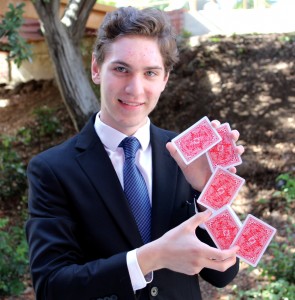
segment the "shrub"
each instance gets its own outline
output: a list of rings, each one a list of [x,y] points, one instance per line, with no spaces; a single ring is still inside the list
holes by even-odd
[[[25,286],[23,282],[24,277],[28,272],[28,249],[27,244],[25,238],[23,226],[11,225],[8,218],[2,218],[0,221],[0,253],[1,251],[0,260],[0,296],[9,295],[19,295],[23,290]]]
[[[35,110],[35,115],[34,126],[21,128],[17,133],[15,137],[0,135],[0,210],[3,209],[14,217],[0,218],[0,300],[2,296],[11,295],[19,295],[24,289],[26,285],[24,281],[29,272],[28,259],[28,248],[23,227],[23,222],[27,215],[25,207],[27,200],[26,196],[27,192],[26,169],[25,160],[21,155],[26,156],[28,152],[31,154],[33,148],[41,144],[41,137],[44,142],[44,148],[48,147],[48,143],[51,142],[53,137],[61,133],[60,124],[55,115],[55,111],[46,107]]]
[[[2,204],[6,201],[10,200],[13,198],[21,198],[26,188],[26,176],[25,167],[20,157],[16,151],[14,151],[13,146],[14,138],[6,136],[0,136],[0,198],[0,204]]]
[[[263,278],[267,280],[267,283],[259,285],[255,288],[245,291],[240,291],[236,285],[234,289],[239,299],[286,300],[294,299],[295,291],[295,264],[294,241],[295,224],[294,224],[291,216],[285,224],[285,238],[284,242],[279,242],[273,241],[270,245],[268,251],[271,259],[268,262],[264,257],[260,263]],[[294,203],[295,193],[295,177],[287,173],[279,175],[276,179],[276,184],[277,190],[273,195],[273,197],[278,197],[285,200],[284,212],[289,213],[290,209]],[[266,204],[270,202],[264,199]]]

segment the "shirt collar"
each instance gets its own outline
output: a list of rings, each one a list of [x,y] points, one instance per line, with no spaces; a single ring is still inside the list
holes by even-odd
[[[97,134],[105,147],[115,152],[117,148],[121,141],[127,136],[121,132],[107,125],[101,121],[100,117],[100,113],[97,113],[95,120],[94,127]],[[135,136],[139,141],[143,150],[146,150],[149,145],[150,141],[150,119],[148,118],[147,122],[143,126],[139,128],[133,136]]]

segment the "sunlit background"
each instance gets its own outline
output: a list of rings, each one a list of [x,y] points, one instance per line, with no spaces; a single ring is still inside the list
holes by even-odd
[[[105,1],[101,0],[97,3],[112,5],[118,7],[132,5],[140,8],[149,7],[156,7],[168,11],[180,9],[185,9],[185,14],[184,25],[185,29],[191,32],[192,36],[207,34],[231,34],[235,33],[239,34],[252,33],[274,33],[291,32],[295,31],[295,17],[294,19],[295,4],[295,0],[192,0],[188,1],[180,0],[176,1],[154,0],[141,0],[137,1],[129,0]]]

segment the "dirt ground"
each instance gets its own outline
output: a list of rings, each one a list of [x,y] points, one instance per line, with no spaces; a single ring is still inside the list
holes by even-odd
[[[295,43],[295,35],[252,35],[228,37],[216,37],[210,40],[205,38],[200,45],[193,49],[182,47],[180,54],[180,62],[172,73],[167,87],[162,95],[157,108],[151,115],[152,121],[159,126],[180,132],[204,116],[226,122],[240,132],[240,144],[244,145],[246,150],[243,156],[243,164],[238,167],[238,174],[246,179],[246,183],[234,201],[233,207],[243,221],[247,213],[252,213],[278,229],[276,237],[283,239],[285,235],[284,221],[288,217],[282,213],[283,202],[273,202],[271,206],[263,207],[258,201],[262,198],[271,198],[275,188],[275,179],[279,174],[289,172],[295,174]],[[0,91],[0,99],[8,99],[8,105],[0,108],[0,134],[15,134],[19,128],[32,121],[34,108],[46,106],[56,109],[59,118],[65,129],[63,136],[51,142],[57,143],[75,133],[54,81],[33,81],[10,90],[8,86],[1,86]],[[246,264],[241,263],[241,271],[232,284],[223,289],[213,288],[204,282],[200,282],[204,299],[238,299],[233,296],[232,288],[236,284],[242,291],[256,286],[259,276],[258,269],[248,273]],[[21,297],[8,298],[11,300],[33,299],[33,290],[29,287]],[[27,159],[35,153],[27,153]]]

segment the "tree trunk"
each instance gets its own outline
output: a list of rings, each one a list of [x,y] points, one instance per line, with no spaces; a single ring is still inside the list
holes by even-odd
[[[99,103],[92,89],[84,68],[80,49],[79,42],[84,32],[86,21],[92,8],[96,1],[94,0],[84,0],[80,1],[74,0],[70,1],[64,15],[67,16],[67,11],[73,3],[75,7],[74,15],[71,9],[71,18],[67,17],[66,25],[62,23],[59,17],[59,0],[35,0],[33,3],[36,10],[42,23],[44,31],[44,35],[49,49],[49,53],[53,62],[55,72],[60,92],[76,129],[81,129],[90,116],[95,112],[99,110]],[[82,7],[87,1],[88,7]],[[84,9],[83,14],[80,13]]]

